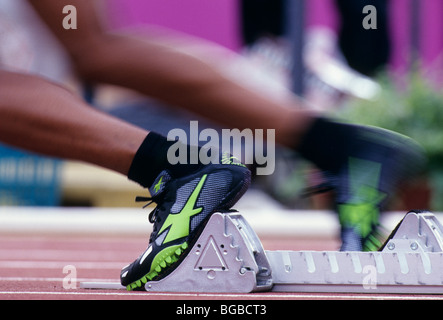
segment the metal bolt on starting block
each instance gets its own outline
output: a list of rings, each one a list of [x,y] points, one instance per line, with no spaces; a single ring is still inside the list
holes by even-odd
[[[244,218],[239,214],[214,213],[199,237],[187,255],[176,269],[163,279],[146,283],[144,290],[154,292],[206,292],[229,293],[249,293],[263,291],[292,292],[337,292],[370,293],[424,293],[443,294],[443,226],[432,213],[411,211],[405,216],[392,233],[381,250],[376,252],[297,251],[265,251],[257,235]],[[109,289],[113,285],[94,283],[81,283],[82,288]],[[113,288],[123,288],[118,283]]]

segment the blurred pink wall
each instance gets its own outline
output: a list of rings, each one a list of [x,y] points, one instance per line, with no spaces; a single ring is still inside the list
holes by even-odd
[[[111,4],[111,14],[113,18],[113,26],[118,28],[144,24],[160,25],[213,41],[230,49],[237,50],[241,47],[242,42],[240,32],[241,25],[239,7],[240,9],[240,0],[108,0]],[[420,56],[425,64],[430,65],[442,56],[443,48],[443,0],[420,0],[421,9],[420,20]],[[390,19],[389,23],[392,43],[391,64],[394,69],[403,69],[409,67],[411,30],[410,25],[410,0],[390,0]],[[327,26],[335,30],[339,27],[340,23],[334,4],[334,0],[306,0],[306,26],[320,25]]]
[[[435,63],[440,62],[441,67],[443,60],[443,19],[441,18],[443,14],[443,0],[420,0],[419,32],[420,40],[420,57],[425,66],[431,66]],[[408,67],[411,55],[411,12],[409,0],[390,0],[390,18],[389,22],[391,38],[391,66],[395,69],[404,69]],[[334,30],[338,29],[340,25],[339,17],[334,6],[334,0],[307,0],[307,4],[306,23],[308,27],[318,25],[327,26]]]
[[[238,50],[241,45],[240,31],[239,4],[239,0],[106,0],[111,2],[111,13],[114,18],[113,25],[118,28],[143,24],[152,24],[166,27],[177,30],[215,42],[228,48],[234,50]]]
[[[429,63],[439,58],[440,62],[443,58],[443,18],[442,20],[443,12],[443,1],[439,0],[421,0],[422,5],[421,18],[422,23],[421,38],[421,55],[424,60]]]

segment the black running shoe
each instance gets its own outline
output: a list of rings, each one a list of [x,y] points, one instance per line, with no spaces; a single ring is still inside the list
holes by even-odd
[[[382,243],[383,234],[379,223],[380,212],[385,210],[389,200],[396,192],[402,182],[412,178],[423,166],[425,159],[421,147],[412,140],[402,135],[381,128],[340,123],[324,119],[318,119],[307,133],[299,150],[302,156],[313,163],[324,173],[326,182],[309,190],[306,195],[332,190],[335,196],[334,204],[341,226],[342,251],[375,251]]]
[[[149,221],[154,224],[152,233],[149,240],[149,245],[145,252],[141,255],[131,264],[123,268],[121,272],[121,283],[129,290],[143,290],[146,282],[163,278],[173,270],[195,240],[212,214],[218,211],[228,211],[246,191],[250,184],[250,171],[242,164],[228,154],[221,154],[220,163],[207,165],[196,171],[182,177],[175,177],[167,170],[160,173],[153,184],[149,189],[151,196],[150,198],[137,197],[139,201],[148,201],[155,202],[157,206],[149,216]]]
[[[399,134],[383,129],[372,127],[356,126],[354,142],[350,149],[347,160],[338,172],[328,173],[329,181],[335,191],[335,208],[338,214],[341,227],[342,251],[375,251],[382,245],[384,236],[379,223],[380,212],[384,210],[391,196],[395,194],[401,183],[412,177],[424,165],[424,156],[421,148],[412,140]]]

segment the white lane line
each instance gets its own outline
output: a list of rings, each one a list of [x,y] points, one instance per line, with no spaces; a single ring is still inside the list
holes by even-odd
[[[111,270],[115,269],[120,271],[122,267],[128,264],[128,262],[104,262],[74,261],[0,261],[0,269],[31,269],[35,268],[42,269],[63,269],[64,266],[71,265],[79,269],[96,269],[100,270],[104,269]]]
[[[126,253],[129,251],[125,251],[95,250],[90,250],[86,248],[73,250],[73,249],[60,250],[56,249],[0,249],[0,259],[3,260],[26,259],[28,260],[35,259],[77,259],[79,258],[89,260],[110,260],[122,255],[122,253]]]
[[[159,297],[184,298],[214,298],[219,299],[223,298],[236,299],[245,299],[249,298],[258,299],[276,299],[280,300],[285,299],[343,299],[352,300],[357,299],[366,300],[370,299],[381,300],[443,300],[443,296],[433,295],[396,295],[376,294],[372,295],[356,294],[336,294],[332,293],[318,294],[288,293],[267,293],[245,294],[213,293],[173,293],[151,292],[130,292],[119,290],[104,292],[100,292],[93,290],[71,289],[73,290],[55,291],[0,291],[0,295],[16,295],[20,296],[31,295],[41,295],[92,296],[127,296],[148,297],[152,298]],[[64,278],[25,277],[0,277],[0,281],[19,282],[63,282]],[[76,282],[104,282],[115,283],[116,279],[105,279],[77,278]]]
[[[0,282],[63,282],[66,278],[56,277],[0,277]],[[76,278],[77,283],[78,282],[99,282],[110,283],[114,283],[119,280],[115,279],[100,279],[80,278]]]
[[[3,295],[16,295],[20,296],[33,295],[39,295],[43,296],[48,295],[55,295],[62,296],[60,295],[71,296],[69,295],[76,296],[136,296],[141,294],[137,293],[133,293],[129,292],[122,293],[116,292],[117,293],[112,292],[106,293],[108,292],[83,292],[71,291],[59,292],[37,291],[0,291],[0,296]]]
[[[0,295],[15,295],[19,296],[34,295],[39,295],[43,296],[47,295],[66,296],[125,296],[153,298],[158,297],[169,297],[177,299],[180,298],[202,298],[206,299],[211,298],[248,299],[246,298],[263,299],[269,299],[271,298],[279,300],[288,299],[345,299],[349,300],[356,299],[366,300],[370,299],[381,300],[443,300],[443,297],[439,296],[410,296],[406,295],[402,296],[394,295],[356,295],[326,294],[322,295],[314,294],[310,295],[304,294],[215,294],[209,294],[201,293],[197,294],[187,293],[160,293],[128,292],[105,292],[71,291],[68,290],[59,292],[47,291],[0,291]]]

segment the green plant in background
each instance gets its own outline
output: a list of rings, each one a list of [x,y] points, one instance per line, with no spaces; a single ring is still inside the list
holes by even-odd
[[[408,75],[396,81],[387,74],[380,75],[377,79],[382,88],[377,100],[373,101],[366,101],[355,99],[349,100],[334,116],[351,122],[376,126],[392,130],[411,137],[422,145],[428,157],[427,173],[433,189],[432,210],[443,210],[443,91],[425,77],[416,69]]]

